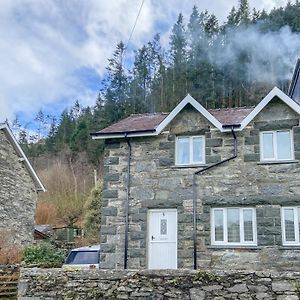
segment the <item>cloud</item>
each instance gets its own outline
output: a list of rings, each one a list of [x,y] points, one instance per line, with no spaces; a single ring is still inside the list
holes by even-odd
[[[94,103],[107,62],[118,42],[122,40],[126,43],[128,39],[142,0],[115,0],[111,1],[101,0],[45,0],[41,1],[29,0],[1,0],[0,7],[0,66],[0,122],[7,118],[12,119],[14,115],[22,113],[30,119],[41,108],[48,111],[60,111],[78,99],[85,105]],[[192,2],[188,0],[174,0],[170,1],[152,0],[145,0],[143,8],[131,42],[131,47],[138,47],[150,40],[156,32],[164,33],[175,21],[180,10],[188,18],[194,4],[202,11],[206,8],[224,21],[229,10],[238,1],[228,0],[208,0]],[[267,9],[277,2],[268,0],[261,1],[252,1],[252,5],[265,3]]]
[[[100,78],[104,73],[108,58],[119,41],[128,37],[139,8],[138,2],[125,0],[119,1],[53,1],[47,0],[39,1],[1,1],[0,52],[0,63],[1,67],[0,78],[1,119],[10,118],[13,114],[21,111],[29,114],[43,106],[46,110],[48,105],[53,105],[62,99],[67,99],[71,102],[78,98],[84,98],[83,102],[92,103],[91,98],[95,100],[100,83]],[[152,32],[152,24],[150,8],[147,4],[142,14],[144,20],[137,28],[135,32],[135,41],[143,39],[148,31]],[[81,70],[89,69],[94,76],[93,81],[99,80],[94,87],[88,87],[82,82]]]

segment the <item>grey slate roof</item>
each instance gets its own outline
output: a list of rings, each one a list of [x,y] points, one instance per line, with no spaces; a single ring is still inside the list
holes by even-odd
[[[98,135],[105,134],[109,134],[124,133],[154,131],[159,124],[170,114],[168,113],[148,113],[146,114],[134,114],[110,126],[103,129],[97,133]],[[253,107],[238,107],[236,108],[212,109],[207,110],[222,124],[225,125],[230,125],[234,124],[239,125],[242,121],[253,109]]]

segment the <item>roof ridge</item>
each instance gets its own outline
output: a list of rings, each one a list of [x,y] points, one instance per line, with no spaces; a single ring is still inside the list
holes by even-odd
[[[217,108],[207,109],[210,110],[220,110],[218,111],[225,110],[240,109],[250,109],[256,107],[253,105],[251,106],[243,106],[233,107],[221,108]]]
[[[169,114],[169,112],[156,112],[152,113],[134,113],[129,115],[128,117],[135,116],[147,116],[158,115],[162,115]]]

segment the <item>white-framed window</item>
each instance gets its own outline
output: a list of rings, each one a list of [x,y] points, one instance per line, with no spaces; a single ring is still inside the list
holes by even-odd
[[[282,233],[283,245],[300,245],[300,236],[299,238],[300,232],[299,230],[300,226],[300,207],[282,207],[281,213],[282,227]]]
[[[176,165],[182,165],[201,164],[205,163],[205,137],[203,136],[177,136],[176,139],[175,154],[176,158],[175,161]]]
[[[256,222],[256,212],[254,208],[245,208],[230,207],[226,208],[211,208],[211,241],[212,245],[257,245]]]
[[[279,130],[277,131],[264,131],[260,133],[260,153],[261,161],[278,161],[291,160],[294,158],[293,143],[293,138],[291,130]]]

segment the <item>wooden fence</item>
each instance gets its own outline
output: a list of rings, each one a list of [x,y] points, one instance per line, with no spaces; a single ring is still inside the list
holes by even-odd
[[[6,273],[8,274],[0,274],[0,299],[17,299],[18,291],[19,271],[20,270],[15,270],[17,271],[11,271]]]

